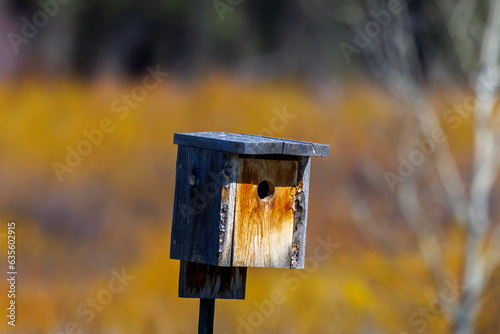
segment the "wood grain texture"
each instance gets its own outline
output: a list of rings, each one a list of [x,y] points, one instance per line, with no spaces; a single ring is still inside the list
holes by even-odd
[[[238,163],[238,154],[232,153],[228,165],[226,165],[224,174],[229,176],[229,183],[225,183],[222,188],[221,205],[221,210],[220,215],[221,219],[219,235],[219,259],[218,266],[232,266],[232,246],[233,238],[234,216],[235,200],[236,196]]]
[[[294,199],[293,208],[294,216],[293,239],[292,244],[290,268],[299,269],[304,269],[307,223],[308,203],[309,195],[310,173],[310,165],[311,157],[301,157],[299,160],[299,165],[297,182]]]
[[[219,264],[219,255],[221,220],[221,195],[224,184],[229,184],[229,171],[223,167],[230,164],[230,154],[218,151],[182,146],[178,146],[178,152],[174,207],[172,227],[170,257],[174,259],[215,265]]]
[[[293,198],[291,188],[296,184],[298,168],[298,161],[286,160],[240,159],[236,192],[235,215],[233,246],[233,266],[290,268],[292,239],[293,235],[294,215],[292,210]],[[274,195],[269,199],[261,199],[258,194],[259,183],[265,180],[270,181],[274,186]]]
[[[257,155],[266,154],[275,154],[304,156],[328,156],[329,152],[329,145],[320,144],[286,139],[244,134],[237,134],[218,132],[198,132],[194,133],[178,133],[174,134],[174,144],[222,151],[234,153]]]
[[[190,298],[235,299],[245,299],[247,268],[223,267],[214,266],[203,264],[182,261],[180,262],[179,285],[179,297]]]

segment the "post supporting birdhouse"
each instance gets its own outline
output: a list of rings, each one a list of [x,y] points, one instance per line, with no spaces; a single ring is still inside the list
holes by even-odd
[[[201,298],[200,301],[199,319],[198,334],[213,334],[214,321],[215,303],[215,299],[209,298]]]

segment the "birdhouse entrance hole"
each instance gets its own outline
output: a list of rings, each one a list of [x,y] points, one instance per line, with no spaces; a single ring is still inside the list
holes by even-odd
[[[263,181],[259,183],[257,190],[258,195],[261,200],[269,200],[273,197],[274,193],[274,185],[271,181],[264,180]]]

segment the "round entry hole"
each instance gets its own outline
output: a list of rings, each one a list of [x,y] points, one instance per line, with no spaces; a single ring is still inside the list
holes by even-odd
[[[274,194],[274,184],[269,181],[265,180],[261,182],[260,182],[258,186],[257,191],[259,198],[263,200],[268,200],[272,198]]]

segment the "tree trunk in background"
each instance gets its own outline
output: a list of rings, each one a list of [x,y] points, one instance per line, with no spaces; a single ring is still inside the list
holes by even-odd
[[[493,0],[489,2],[487,23],[483,23],[476,15],[477,7],[467,3],[471,0],[452,1],[440,0],[438,4],[455,49],[455,54],[473,91],[471,99],[475,101],[472,135],[474,142],[472,149],[472,166],[469,177],[463,176],[452,144],[445,140],[437,146],[429,159],[436,171],[437,180],[443,192],[443,200],[449,211],[448,221],[454,221],[465,236],[465,241],[461,245],[463,253],[461,260],[463,272],[454,272],[446,265],[445,254],[440,243],[440,234],[437,228],[445,224],[443,216],[434,215],[427,209],[425,199],[428,189],[435,185],[437,181],[412,172],[395,188],[390,189],[398,196],[399,208],[404,220],[416,235],[416,242],[435,285],[437,295],[444,288],[443,282],[454,276],[462,287],[459,300],[452,303],[443,304],[443,308],[451,323],[450,328],[455,334],[472,334],[475,330],[475,322],[481,306],[481,298],[488,286],[492,273],[498,266],[500,259],[500,223],[492,222],[490,203],[492,199],[492,190],[496,180],[500,163],[500,114],[495,111],[500,78],[500,0]],[[430,43],[419,35],[430,24],[422,13],[424,2],[410,3],[398,16],[393,16],[394,26],[381,31],[363,50],[367,55],[367,60],[376,76],[406,106],[413,116],[413,126],[419,130],[414,133],[403,133],[399,153],[406,155],[414,149],[412,141],[433,138],[435,130],[450,129],[444,123],[443,115],[432,102],[427,89],[428,68],[432,68],[427,61],[440,45]],[[480,51],[465,37],[463,26],[475,26],[479,22],[485,26]],[[353,198],[353,208],[366,208],[364,216],[354,211],[353,217],[359,216],[358,220],[376,221],[371,209],[363,200]],[[383,10],[386,4],[382,2],[377,8],[373,8],[373,3],[368,2],[366,17],[375,10]],[[457,9],[464,6],[468,9],[467,16],[456,15]],[[471,54],[477,54],[475,66],[470,65]],[[454,108],[464,104],[463,100],[454,102]]]
[[[186,30],[187,40],[186,38],[185,58],[181,65],[184,73],[188,78],[192,77],[206,69],[208,65],[210,46],[210,35],[208,31],[209,17],[216,14],[211,1],[203,1],[194,6],[190,16],[188,19]]]
[[[21,21],[15,19],[15,15],[9,9],[5,2],[0,2],[0,36],[3,38],[0,38],[0,80],[13,77],[20,74],[19,73],[22,61],[27,53],[27,45],[21,44],[19,47],[19,52],[16,53],[8,37],[9,33],[15,33],[20,34],[21,26]]]
[[[76,7],[70,3],[66,5],[61,5],[58,14],[51,18],[49,24],[40,31],[39,40],[40,52],[41,60],[44,65],[45,71],[50,75],[64,75],[71,72],[73,67],[75,35],[76,33],[76,26],[75,15]]]
[[[453,323],[457,334],[474,334],[474,325],[480,305],[480,299],[488,284],[492,272],[498,263],[497,249],[487,244],[490,241],[494,244],[500,242],[500,240],[492,240],[488,240],[488,236],[493,231],[490,213],[491,192],[498,174],[498,170],[500,163],[500,127],[500,116],[494,112],[497,99],[496,92],[500,84],[500,0],[493,0],[490,4],[488,21],[486,25],[480,55],[480,72],[475,82],[471,85],[474,89],[476,98],[476,106],[474,116],[474,161],[472,178],[470,188],[470,201],[468,209],[467,238],[464,263],[463,296]]]

